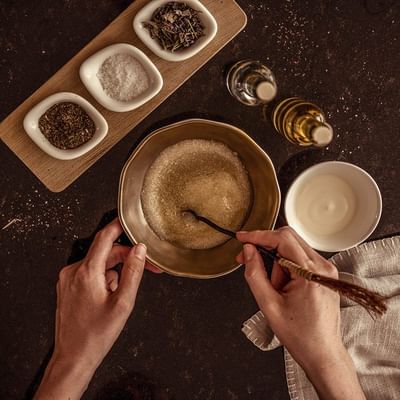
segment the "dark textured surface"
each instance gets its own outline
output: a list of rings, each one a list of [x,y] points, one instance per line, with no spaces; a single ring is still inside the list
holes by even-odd
[[[169,99],[68,189],[58,195],[48,192],[12,153],[0,142],[0,228],[16,217],[19,221],[0,232],[1,266],[0,295],[1,346],[0,355],[0,399],[28,399],[53,342],[56,283],[59,269],[66,263],[72,251],[76,257],[84,243],[80,242],[73,248],[74,241],[90,236],[106,212],[115,208],[119,174],[125,160],[139,139],[155,127],[190,116],[202,116],[232,123],[247,131],[269,154],[278,170],[283,189],[304,168],[321,160],[337,159],[355,163],[370,172],[381,188],[384,205],[382,219],[372,239],[400,232],[399,181],[399,121],[400,3],[395,1],[288,1],[240,0],[249,18],[247,28]],[[246,340],[240,331],[241,323],[257,309],[240,271],[209,282],[146,274],[134,313],[120,338],[97,373],[84,399],[123,399],[122,387],[128,387],[142,399],[287,399],[282,352],[262,353]],[[130,2],[120,0],[0,1],[0,120],[5,117],[121,12]],[[259,108],[247,108],[230,98],[224,86],[223,73],[227,65],[242,58],[259,58],[275,72],[279,87],[279,96],[298,95],[317,102],[326,112],[336,134],[334,143],[325,151],[303,150],[288,143],[274,131]]]

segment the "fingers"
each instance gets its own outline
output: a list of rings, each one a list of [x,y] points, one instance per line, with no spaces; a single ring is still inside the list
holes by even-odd
[[[127,246],[117,245],[119,244],[114,244],[112,248],[107,257],[106,264],[106,269],[108,269],[112,268],[118,264],[124,262],[126,258],[129,253],[131,248]]]
[[[133,307],[136,297],[137,291],[139,287],[142,277],[145,263],[146,251],[146,246],[143,244],[138,244],[132,248],[126,258],[122,269],[120,282],[117,291],[118,297],[125,300],[126,303]]]
[[[291,234],[295,237],[306,253],[311,260],[317,261],[321,259],[326,260],[321,256],[309,245],[306,242],[294,229],[290,228]]]
[[[265,230],[265,231],[258,230],[249,232],[241,231],[236,234],[238,240],[244,243],[250,242],[254,244],[265,246],[267,248],[272,249],[277,248],[278,242],[278,238],[273,237],[277,231],[269,231]]]
[[[107,289],[112,292],[114,292],[117,290],[118,286],[118,281],[119,277],[117,272],[114,270],[107,270],[105,274],[106,280]]]
[[[333,277],[337,277],[337,272],[335,267],[315,251],[290,227],[284,227],[274,231],[264,231],[242,232],[237,232],[237,239],[245,243],[252,243],[261,245],[270,248],[276,248],[280,256],[288,259],[312,271]],[[272,282],[274,286],[281,281],[279,277],[273,277]],[[297,278],[296,274],[290,273],[293,279]]]
[[[244,256],[243,249],[236,257],[236,261],[240,264],[244,264]]]
[[[287,284],[290,280],[290,276],[287,272],[287,270],[284,270],[276,261],[273,266],[271,277],[271,283],[274,288],[274,289],[279,291],[283,289]]]
[[[293,234],[291,228],[279,229],[281,230],[271,231],[238,232],[237,235],[238,240],[247,243],[259,244],[268,248],[272,248],[277,249],[279,255],[288,259],[304,267],[309,268],[313,265],[313,260],[309,257],[297,239]],[[292,279],[296,277],[292,275]]]
[[[112,268],[118,264],[124,262],[131,249],[131,247],[121,245],[114,243],[113,247],[110,252],[107,259],[106,264],[106,270]],[[163,273],[163,271],[157,267],[146,261],[145,265],[145,269],[158,274]]]
[[[251,244],[244,244],[244,261],[246,266],[245,275],[246,280],[260,308],[265,313],[269,306],[280,301],[280,295],[274,289],[268,279],[262,259],[255,247]]]
[[[336,267],[322,256],[311,248],[305,241],[296,231],[292,229],[292,233],[303,247],[308,256],[314,261],[314,265],[309,268],[315,272],[323,274],[329,276],[333,278],[338,278],[338,272]]]
[[[90,269],[95,269],[99,271],[104,272],[104,271],[108,256],[111,251],[113,247],[114,242],[119,236],[122,232],[122,228],[117,218],[103,229],[97,233],[85,259],[88,265],[89,263]]]
[[[114,293],[118,287],[119,276],[116,270],[111,270],[109,269],[122,262],[125,262],[125,260],[131,250],[130,247],[114,244],[114,245],[107,259],[106,266],[107,271],[105,272],[107,288]],[[144,268],[154,273],[163,273],[163,271],[158,268],[147,262],[146,261]]]
[[[288,283],[290,279],[290,275],[289,275],[286,270],[285,272],[280,265],[275,262],[272,269],[271,282],[271,283],[275,290],[280,290]],[[236,258],[236,261],[241,264],[244,264],[244,254],[243,249],[238,255]]]
[[[145,265],[145,269],[150,271],[154,273],[160,274],[164,272],[163,271],[157,267],[148,262],[146,262]]]

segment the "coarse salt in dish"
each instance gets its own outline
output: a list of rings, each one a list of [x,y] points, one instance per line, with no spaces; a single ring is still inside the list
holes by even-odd
[[[81,65],[79,73],[82,81],[92,96],[103,106],[109,110],[119,112],[124,112],[133,110],[144,104],[159,93],[163,85],[163,80],[161,75],[157,68],[143,52],[134,46],[123,43],[119,43],[107,47],[101,50],[90,57]]]
[[[148,89],[150,82],[147,72],[139,61],[131,55],[126,53],[117,53],[106,59],[101,66],[97,74],[103,89],[109,97],[115,100],[123,102],[128,102],[133,100]]]

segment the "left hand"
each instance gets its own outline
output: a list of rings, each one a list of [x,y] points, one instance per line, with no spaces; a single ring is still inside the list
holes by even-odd
[[[57,286],[57,300],[55,342],[55,350],[35,399],[60,398],[79,398],[85,389],[93,374],[118,337],[134,307],[136,296],[145,266],[154,272],[160,272],[157,268],[145,263],[146,249],[145,244],[139,244],[131,248],[113,243],[123,231],[117,218],[97,234],[85,258],[81,261],[61,269]],[[117,264],[123,262],[120,280],[116,271],[111,269]],[[51,397],[46,395],[51,393]]]

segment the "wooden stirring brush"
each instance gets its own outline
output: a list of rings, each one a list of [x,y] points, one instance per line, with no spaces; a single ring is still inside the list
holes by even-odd
[[[255,245],[258,251],[268,257],[272,260],[278,262],[279,265],[289,271],[307,280],[315,282],[335,291],[360,305],[368,311],[371,316],[381,316],[387,311],[387,307],[385,303],[385,297],[378,293],[374,292],[355,284],[338,279],[331,278],[320,274],[315,273],[285,258],[278,255],[276,251],[268,250],[261,246]],[[192,210],[184,210],[183,213],[189,213],[198,220],[206,224],[215,230],[236,240],[236,233],[221,227],[210,220],[198,214]]]

